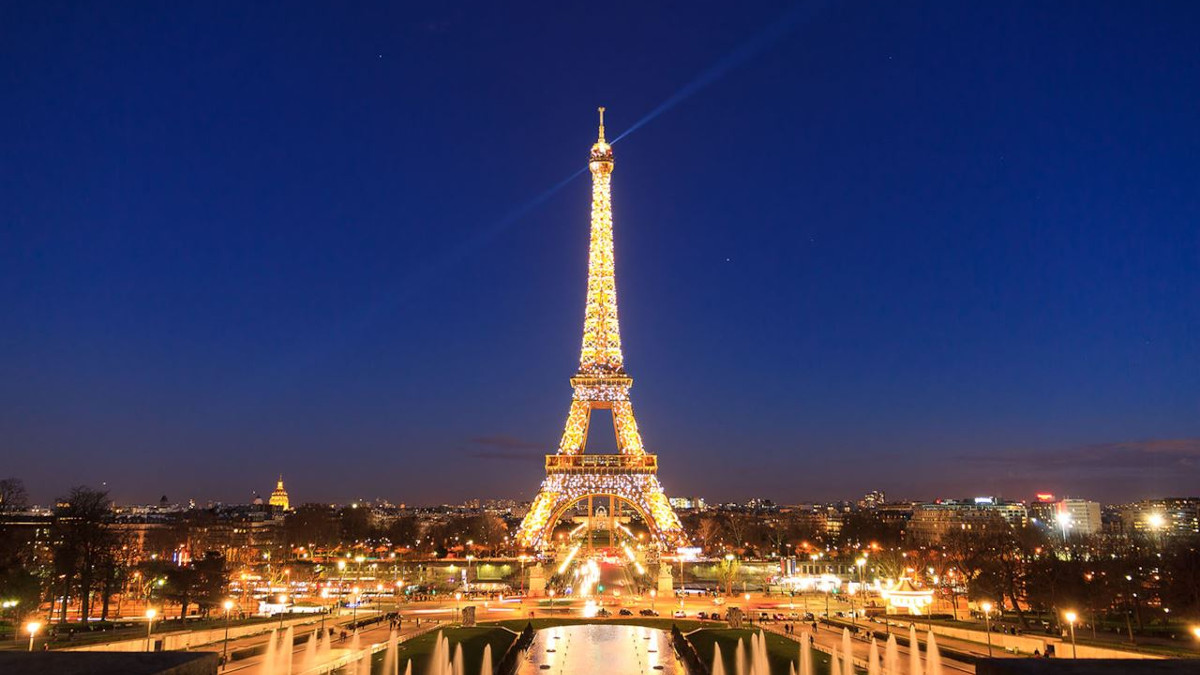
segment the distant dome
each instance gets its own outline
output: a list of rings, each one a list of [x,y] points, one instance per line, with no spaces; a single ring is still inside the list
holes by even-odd
[[[288,494],[284,487],[282,476],[280,476],[275,489],[272,493],[269,500],[270,506],[279,508],[282,510],[288,510],[290,503]]]

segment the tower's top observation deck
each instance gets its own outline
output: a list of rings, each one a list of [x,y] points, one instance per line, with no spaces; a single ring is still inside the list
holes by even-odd
[[[605,107],[598,107],[600,117],[598,139],[591,149],[589,163],[589,169],[593,174],[600,173],[611,173],[613,166],[613,157],[612,146],[605,140],[604,114]]]

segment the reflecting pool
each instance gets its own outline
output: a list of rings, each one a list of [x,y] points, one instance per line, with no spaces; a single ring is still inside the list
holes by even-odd
[[[685,675],[685,670],[675,656],[666,631],[644,627],[613,624],[592,624],[547,628],[537,632],[528,657],[518,669],[519,675],[579,675],[593,673],[663,675]]]

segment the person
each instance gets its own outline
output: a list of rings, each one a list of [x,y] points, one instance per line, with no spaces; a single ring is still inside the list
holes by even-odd
[[[1033,658],[1039,658],[1041,657],[1041,653],[1039,649],[1035,648],[1034,652],[1033,653]]]

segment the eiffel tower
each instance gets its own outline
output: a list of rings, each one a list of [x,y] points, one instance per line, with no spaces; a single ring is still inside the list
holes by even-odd
[[[528,548],[548,548],[554,526],[569,508],[587,499],[590,523],[592,498],[610,498],[614,510],[626,504],[643,519],[652,537],[662,549],[683,543],[682,528],[657,478],[657,456],[645,452],[629,397],[632,378],[626,374],[621,346],[616,297],[610,185],[614,163],[612,148],[604,139],[604,110],[601,106],[598,141],[591,148],[589,167],[592,177],[591,227],[585,316],[579,371],[570,379],[573,395],[564,431],[557,453],[545,456],[546,477],[517,534],[518,543]],[[619,454],[584,454],[592,411],[610,409]]]

